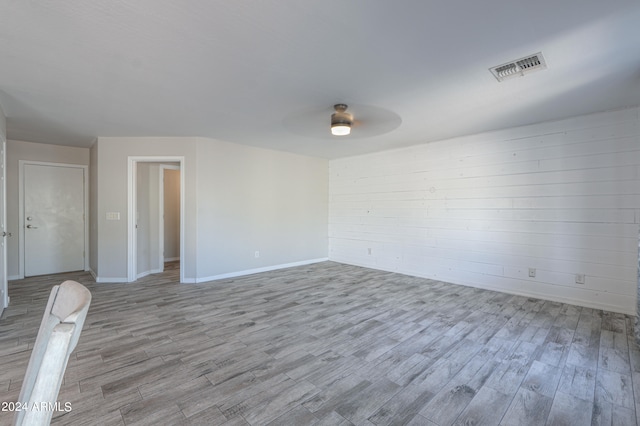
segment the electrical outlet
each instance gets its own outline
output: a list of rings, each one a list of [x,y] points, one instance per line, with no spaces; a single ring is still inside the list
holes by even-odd
[[[536,275],[536,269],[534,268],[529,268],[528,271],[528,276],[534,278]]]
[[[583,274],[576,274],[575,277],[575,283],[578,284],[585,284],[585,275]]]
[[[372,248],[368,248],[368,255],[371,255],[372,253]]]
[[[260,253],[259,251],[255,251],[254,256],[255,258],[259,258],[260,257]]]

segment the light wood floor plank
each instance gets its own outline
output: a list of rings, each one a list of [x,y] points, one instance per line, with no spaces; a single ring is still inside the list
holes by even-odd
[[[30,278],[10,283],[11,304],[0,321],[0,400],[15,402],[51,286],[70,278],[85,284],[94,296],[78,346],[70,359],[58,400],[71,403],[72,412],[54,412],[53,425],[142,425],[153,424],[200,425],[458,425],[606,424],[635,425],[640,402],[640,350],[633,340],[633,318],[624,315],[329,262],[206,283],[179,285],[176,264],[167,264],[167,271],[126,284],[95,283],[87,272]],[[0,425],[10,425],[13,413],[0,412]]]

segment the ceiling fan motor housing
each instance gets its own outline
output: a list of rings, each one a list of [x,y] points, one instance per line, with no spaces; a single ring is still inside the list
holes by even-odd
[[[348,106],[345,104],[336,104],[333,108],[337,111],[331,115],[331,125],[332,127],[340,125],[345,125],[351,127],[353,120],[352,114],[345,112]]]

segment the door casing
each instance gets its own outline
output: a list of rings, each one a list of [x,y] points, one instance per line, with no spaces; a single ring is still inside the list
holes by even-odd
[[[0,135],[0,218],[0,239],[2,246],[0,249],[0,285],[2,289],[0,300],[0,316],[9,303],[7,271],[7,239],[8,235],[6,225],[6,142],[3,137],[3,135]]]
[[[25,165],[36,165],[58,167],[65,167],[83,169],[84,182],[84,245],[85,249],[84,264],[84,270],[88,272],[90,255],[89,250],[89,230],[88,203],[89,197],[88,190],[89,186],[88,177],[88,166],[75,164],[34,161],[28,160],[19,160],[19,212],[18,216],[19,224],[19,279],[23,279],[25,271],[25,232],[24,201],[25,197],[24,190],[24,171]]]

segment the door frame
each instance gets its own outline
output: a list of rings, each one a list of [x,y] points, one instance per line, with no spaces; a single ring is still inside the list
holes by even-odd
[[[166,170],[181,170],[180,166],[169,165],[161,164],[159,167],[159,218],[159,269],[164,272],[164,264],[165,260],[164,251],[164,230],[165,226],[164,213],[164,179]],[[182,187],[181,192],[182,194]]]
[[[180,173],[180,283],[185,282],[185,269],[184,265],[185,259],[185,181],[185,156],[128,156],[128,199],[127,220],[128,224],[127,235],[128,244],[127,261],[127,282],[134,282],[137,278],[137,249],[136,226],[137,186],[137,164],[140,162],[148,162],[155,163],[170,162],[179,163]]]
[[[84,270],[88,272],[90,255],[89,250],[89,222],[88,218],[89,204],[89,186],[88,165],[49,162],[26,160],[19,160],[19,171],[18,175],[19,185],[19,211],[18,216],[19,224],[19,274],[18,279],[23,279],[25,270],[24,264],[25,260],[25,236],[24,213],[24,171],[25,165],[34,165],[56,167],[75,168],[83,170],[84,203],[83,207],[84,211]]]
[[[0,219],[2,226],[0,226],[0,232],[6,233],[0,237],[4,246],[2,251],[0,261],[3,265],[0,275],[0,284],[2,287],[2,292],[3,296],[0,302],[0,315],[2,314],[4,309],[8,307],[9,303],[8,286],[7,257],[8,247],[7,218],[7,214],[6,210],[7,206],[6,201],[6,141],[3,134],[0,132],[0,169],[0,185],[2,186],[1,191],[0,203],[2,204]],[[0,110],[0,120],[4,117],[2,114],[2,110]]]

